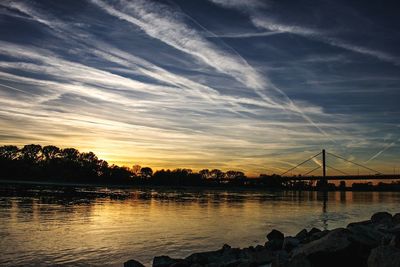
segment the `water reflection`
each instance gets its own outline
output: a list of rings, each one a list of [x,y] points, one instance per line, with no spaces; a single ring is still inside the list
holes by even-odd
[[[184,190],[180,189],[160,190],[142,188],[138,189],[79,188],[43,187],[27,188],[21,191],[9,189],[0,196],[0,248],[3,252],[0,256],[0,265],[53,265],[57,264],[80,265],[89,265],[119,264],[131,258],[136,258],[149,264],[153,256],[164,254],[179,257],[186,256],[192,252],[216,249],[226,243],[236,246],[246,246],[264,243],[267,231],[276,228],[293,235],[303,228],[316,227],[326,229],[347,225],[351,221],[368,219],[373,212],[384,210],[397,213],[400,193],[354,192],[274,192],[262,191]]]

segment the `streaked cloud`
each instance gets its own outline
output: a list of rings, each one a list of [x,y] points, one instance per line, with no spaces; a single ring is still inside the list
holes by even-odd
[[[49,5],[34,1],[5,1],[1,2],[0,23],[14,25],[16,30],[11,31],[4,27],[0,43],[0,139],[2,144],[17,144],[36,143],[75,147],[93,151],[111,162],[128,165],[136,163],[157,168],[173,168],[177,167],[239,169],[254,175],[263,172],[281,172],[301,159],[325,148],[365,161],[377,151],[387,150],[387,156],[393,158],[398,152],[395,145],[389,150],[379,136],[398,130],[397,109],[386,103],[396,95],[394,88],[399,86],[396,66],[384,62],[396,63],[397,59],[389,52],[378,49],[368,49],[330,35],[329,30],[295,23],[282,22],[263,13],[274,7],[274,2],[254,1],[217,1],[200,3],[176,2],[172,4],[149,1],[110,1],[93,0],[77,3],[57,3]],[[216,18],[209,14],[198,14],[194,5],[207,5],[211,8],[222,7],[221,16]],[[364,57],[381,59],[383,65],[372,70],[359,68],[364,65]],[[349,97],[344,94],[366,92],[365,84],[371,84],[368,93],[383,102],[371,103],[371,97],[361,98]],[[316,42],[345,49],[340,54],[318,47]],[[224,7],[237,13],[242,26],[238,27],[232,14],[223,14]],[[384,151],[369,161],[375,166],[390,168],[378,160]],[[382,97],[393,94],[388,100],[375,97],[380,92]],[[346,51],[356,52],[361,58],[346,53]],[[300,36],[296,40],[287,36]]]

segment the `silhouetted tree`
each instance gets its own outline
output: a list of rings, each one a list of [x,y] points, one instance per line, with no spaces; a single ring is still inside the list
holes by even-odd
[[[51,145],[47,145],[49,146],[44,146],[42,150],[43,151],[44,159],[48,161],[51,160],[53,160],[60,157],[60,149],[58,147]]]
[[[210,174],[211,178],[216,180],[218,181],[222,180],[225,176],[225,173],[218,169],[215,169],[211,170]]]
[[[141,172],[141,166],[136,164],[134,166],[133,164],[132,171],[135,176],[140,176]]]
[[[79,157],[79,151],[73,148],[65,148],[67,149],[63,149],[61,152],[63,158],[70,161],[77,161]]]
[[[281,176],[279,175],[274,174],[270,175],[261,174],[259,178],[261,184],[267,187],[276,188],[282,188],[284,182]]]
[[[17,146],[9,145],[4,146],[0,147],[0,159],[10,160],[14,160],[18,158],[19,156],[19,150]]]
[[[110,178],[112,183],[126,183],[132,180],[132,174],[129,169],[130,168],[125,167],[121,167],[114,165],[113,164],[110,168]]]
[[[210,171],[207,169],[203,169],[199,171],[199,173],[203,179],[209,179],[210,177]]]
[[[32,163],[35,163],[41,160],[43,156],[42,149],[42,148],[40,145],[36,145],[32,144],[30,145],[26,145],[22,148],[21,153],[22,159]]]
[[[147,179],[151,178],[153,174],[153,170],[149,167],[142,167],[140,173],[141,173],[141,177]]]
[[[244,173],[240,171],[236,171],[230,170],[231,171],[227,171],[225,177],[226,175],[226,178],[233,180],[233,179],[237,179],[244,178],[245,177]]]

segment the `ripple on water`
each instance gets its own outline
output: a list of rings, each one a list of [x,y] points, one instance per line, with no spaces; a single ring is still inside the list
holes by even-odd
[[[295,234],[303,228],[332,228],[346,226],[349,222],[368,219],[374,211],[385,210],[393,213],[399,211],[398,205],[400,198],[400,193],[347,192],[343,193],[333,192],[328,194],[328,201],[324,204],[321,196],[314,192],[287,192],[245,191],[229,192],[221,190],[136,190],[101,188],[74,188],[75,196],[71,195],[71,190],[63,188],[47,188],[43,186],[21,196],[0,196],[0,266],[31,265],[73,265],[77,266],[115,264],[119,264],[131,258],[136,258],[149,266],[154,255],[168,254],[175,257],[184,257],[194,252],[218,249],[225,243],[235,246],[246,246],[265,243],[265,234],[274,227],[288,234]]]

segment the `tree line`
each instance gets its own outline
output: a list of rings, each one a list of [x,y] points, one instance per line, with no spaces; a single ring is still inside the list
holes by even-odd
[[[92,152],[80,152],[74,148],[66,148],[62,149],[52,145],[45,146],[30,144],[20,148],[13,145],[0,146],[0,180],[51,182],[69,183],[80,184],[112,184],[117,185],[122,184],[145,185],[180,186],[251,186],[278,189],[303,190],[318,190],[318,182],[315,186],[309,181],[293,181],[275,174],[269,175],[262,174],[257,178],[249,178],[241,171],[230,170],[225,172],[218,169],[205,169],[195,172],[190,169],[182,168],[171,170],[158,170],[153,172],[152,168],[135,165],[131,167],[123,167],[111,164],[104,160],[100,159]],[[400,191],[400,182],[384,183],[380,182],[378,185],[354,183],[351,190],[369,191],[373,190],[388,191]],[[347,190],[343,180],[338,187],[333,184],[329,184],[329,190]]]
[[[204,169],[196,173],[190,169],[181,168],[172,170],[160,170],[153,172],[152,168],[135,165],[130,168],[118,166],[113,164],[111,165],[106,161],[98,158],[93,152],[81,152],[74,148],[59,148],[53,145],[43,146],[35,144],[30,144],[20,148],[13,145],[5,145],[0,147],[0,178],[9,180],[47,181],[77,183],[125,184],[177,185],[190,186],[220,184],[232,184],[237,185],[246,184],[249,180],[242,171],[231,170],[224,172],[218,169]]]

